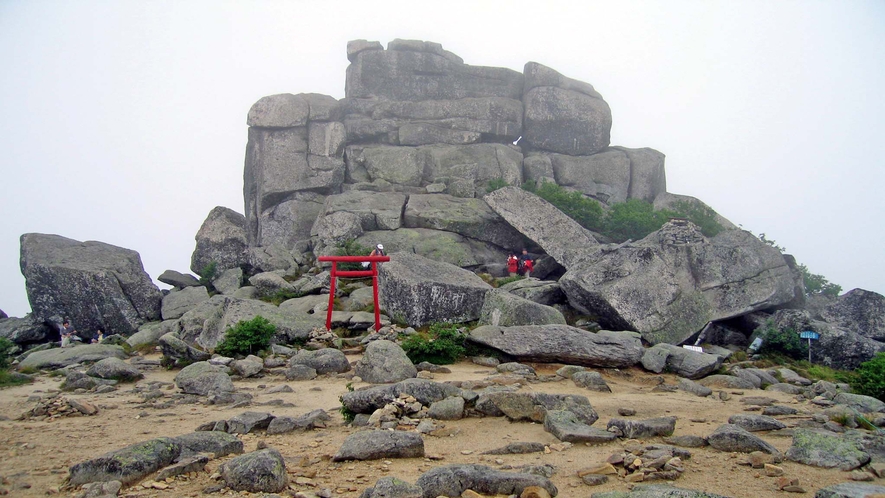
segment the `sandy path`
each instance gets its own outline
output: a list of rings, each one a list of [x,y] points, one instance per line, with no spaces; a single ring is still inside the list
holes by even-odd
[[[28,398],[57,388],[61,378],[41,376],[35,384],[0,390],[0,416],[11,419],[0,421],[0,473],[11,496],[43,496],[62,485],[70,465],[142,440],[191,432],[202,422],[229,418],[244,411],[266,411],[278,416],[296,416],[321,407],[333,417],[329,427],[311,432],[269,436],[262,432],[240,436],[249,452],[262,440],[284,454],[295,490],[333,489],[335,496],[354,498],[383,475],[391,475],[412,482],[425,471],[436,466],[457,463],[482,463],[493,467],[550,464],[558,470],[552,479],[563,497],[590,496],[593,492],[628,489],[628,483],[616,478],[601,486],[587,487],[576,475],[577,470],[598,464],[623,447],[621,442],[592,446],[578,444],[562,451],[521,455],[483,456],[478,453],[521,440],[554,445],[559,442],[537,423],[509,422],[504,418],[472,418],[444,423],[456,433],[448,437],[424,436],[427,455],[439,460],[418,459],[333,463],[329,460],[353,429],[342,425],[338,397],[346,391],[347,378],[324,377],[308,382],[287,382],[281,375],[237,381],[237,388],[254,396],[252,407],[235,409],[197,404],[176,405],[165,409],[144,408],[129,383],[110,394],[64,394],[91,402],[101,409],[96,416],[68,416],[49,421],[13,420],[34,405]],[[604,428],[609,418],[616,417],[618,408],[635,408],[637,418],[678,416],[676,435],[708,435],[731,415],[745,410],[738,393],[725,403],[713,397],[701,398],[683,392],[653,393],[653,376],[637,368],[624,371],[600,370],[613,392],[598,393],[578,388],[569,380],[528,384],[523,390],[587,395],[600,417],[595,426]],[[759,471],[738,464],[745,456],[705,448],[691,450],[694,456],[686,462],[686,473],[672,484],[737,497],[781,497],[774,478],[761,476]],[[120,495],[145,497],[200,496],[203,488],[217,484],[208,477],[226,458],[209,462],[209,472],[172,481],[168,490],[143,489],[138,485],[123,490]],[[783,462],[786,475],[798,478],[811,497],[816,489],[848,480],[848,473]],[[495,371],[469,363],[451,365],[452,374],[435,374],[435,381],[483,379]],[[812,404],[796,402],[793,397],[776,391],[763,394],[809,413],[818,411]],[[171,383],[176,372],[159,369],[147,371],[147,379]],[[790,438],[765,437],[783,452],[790,446]],[[293,393],[265,394],[268,388],[285,384],[293,388]],[[534,365],[540,375],[553,374],[559,365]],[[293,403],[294,407],[256,405],[273,400]],[[780,417],[789,426],[805,417]],[[749,390],[743,395],[760,395],[764,392]],[[75,496],[73,491],[61,491],[62,496]],[[665,376],[668,383],[676,383],[675,377]],[[294,484],[298,477],[306,484]]]

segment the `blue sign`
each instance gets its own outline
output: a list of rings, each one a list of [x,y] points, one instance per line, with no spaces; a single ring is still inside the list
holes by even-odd
[[[805,339],[818,340],[820,337],[819,333],[817,333],[813,331],[803,331],[801,332],[800,333],[800,338]]]

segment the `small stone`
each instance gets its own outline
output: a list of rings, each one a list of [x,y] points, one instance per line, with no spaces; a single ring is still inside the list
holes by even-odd
[[[874,479],[873,475],[867,472],[859,470],[855,470],[850,473],[849,478],[853,481],[865,482],[870,481]]]
[[[547,490],[539,486],[527,486],[520,495],[520,498],[551,498],[551,496]]]
[[[585,469],[578,471],[577,475],[582,478],[587,475],[595,474],[598,475],[617,475],[617,469],[610,463],[605,463],[605,464],[598,466]]]
[[[625,476],[625,480],[630,483],[635,483],[644,481],[645,475],[643,472],[639,471],[636,472]]]
[[[778,466],[766,463],[764,466],[764,472],[767,477],[779,477],[784,475],[784,469]]]
[[[788,485],[790,486],[785,486],[782,490],[786,492],[799,493],[805,493],[807,492],[805,488],[801,486],[797,485]]]
[[[468,489],[461,493],[461,498],[485,498],[480,494],[475,491]]]
[[[460,453],[463,455],[469,455],[473,454],[473,451],[471,450],[462,450]]]
[[[637,413],[635,409],[627,408],[618,408],[617,413],[621,416],[633,416]]]
[[[581,478],[583,483],[589,486],[596,486],[604,484],[608,481],[608,476],[604,475],[594,474],[588,474]]]
[[[797,478],[784,477],[780,477],[777,482],[777,486],[780,491],[789,486],[798,486],[799,482]]]

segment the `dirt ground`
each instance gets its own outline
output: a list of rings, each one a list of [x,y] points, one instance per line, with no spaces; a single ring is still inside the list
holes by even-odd
[[[552,479],[562,497],[588,497],[595,492],[630,489],[631,485],[614,475],[605,485],[591,487],[583,484],[576,472],[601,463],[623,447],[624,441],[592,446],[579,443],[561,450],[556,439],[536,423],[510,422],[503,418],[471,418],[443,423],[454,433],[447,437],[424,436],[427,458],[333,463],[330,458],[354,429],[343,425],[338,397],[347,390],[348,378],[322,377],[310,382],[287,382],[284,377],[275,375],[237,381],[236,387],[255,396],[251,407],[234,409],[200,404],[182,404],[163,409],[144,408],[141,397],[131,391],[134,384],[121,384],[116,392],[105,394],[63,394],[85,400],[100,408],[95,416],[70,416],[47,420],[14,420],[33,406],[30,396],[47,394],[58,388],[61,378],[42,375],[34,384],[0,390],[0,488],[8,490],[8,496],[76,496],[77,491],[62,488],[69,466],[142,440],[191,432],[203,422],[229,418],[245,411],[266,411],[278,416],[298,416],[320,407],[333,417],[326,429],[269,436],[262,432],[240,436],[249,452],[261,441],[279,450],[286,459],[292,491],[316,492],[327,487],[335,497],[355,498],[382,476],[394,476],[413,483],[424,472],[436,466],[459,463],[478,463],[497,468],[549,464],[557,470]],[[524,385],[523,391],[579,394],[587,396],[600,417],[594,426],[604,428],[620,407],[636,409],[635,418],[678,416],[675,435],[707,436],[733,414],[744,411],[743,396],[764,394],[799,410],[800,415],[778,418],[790,426],[818,411],[815,406],[779,392],[726,390],[733,394],[727,402],[714,397],[701,398],[684,392],[652,393],[654,375],[638,369],[600,371],[614,392],[599,393],[578,388],[569,380]],[[777,477],[766,477],[759,471],[740,464],[746,457],[706,448],[694,448],[681,478],[671,483],[676,486],[712,492],[733,497],[773,497],[788,494],[777,490]],[[136,484],[121,491],[119,496],[140,497],[201,496],[204,488],[220,484],[210,476],[228,457],[210,461],[206,472],[173,479],[163,491]],[[813,496],[817,489],[848,480],[848,473],[812,467],[785,461],[780,465],[808,491],[797,496]],[[435,382],[480,379],[496,373],[492,369],[465,362],[450,366],[452,374],[434,374]],[[519,441],[553,444],[549,453],[485,456],[479,453]],[[176,372],[157,368],[146,371],[146,380],[171,382]],[[789,449],[791,438],[761,435],[781,451]],[[533,364],[540,375],[553,374],[560,365]],[[266,394],[267,389],[287,383],[295,392]],[[278,399],[295,407],[258,404]],[[665,376],[668,384],[676,384],[675,377]]]

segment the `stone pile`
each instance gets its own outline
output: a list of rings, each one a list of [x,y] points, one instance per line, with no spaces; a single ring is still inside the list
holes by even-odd
[[[77,416],[92,416],[99,413],[99,408],[88,401],[56,395],[48,398],[38,400],[34,406],[19,416],[17,420],[30,420],[51,421],[58,418]]]

